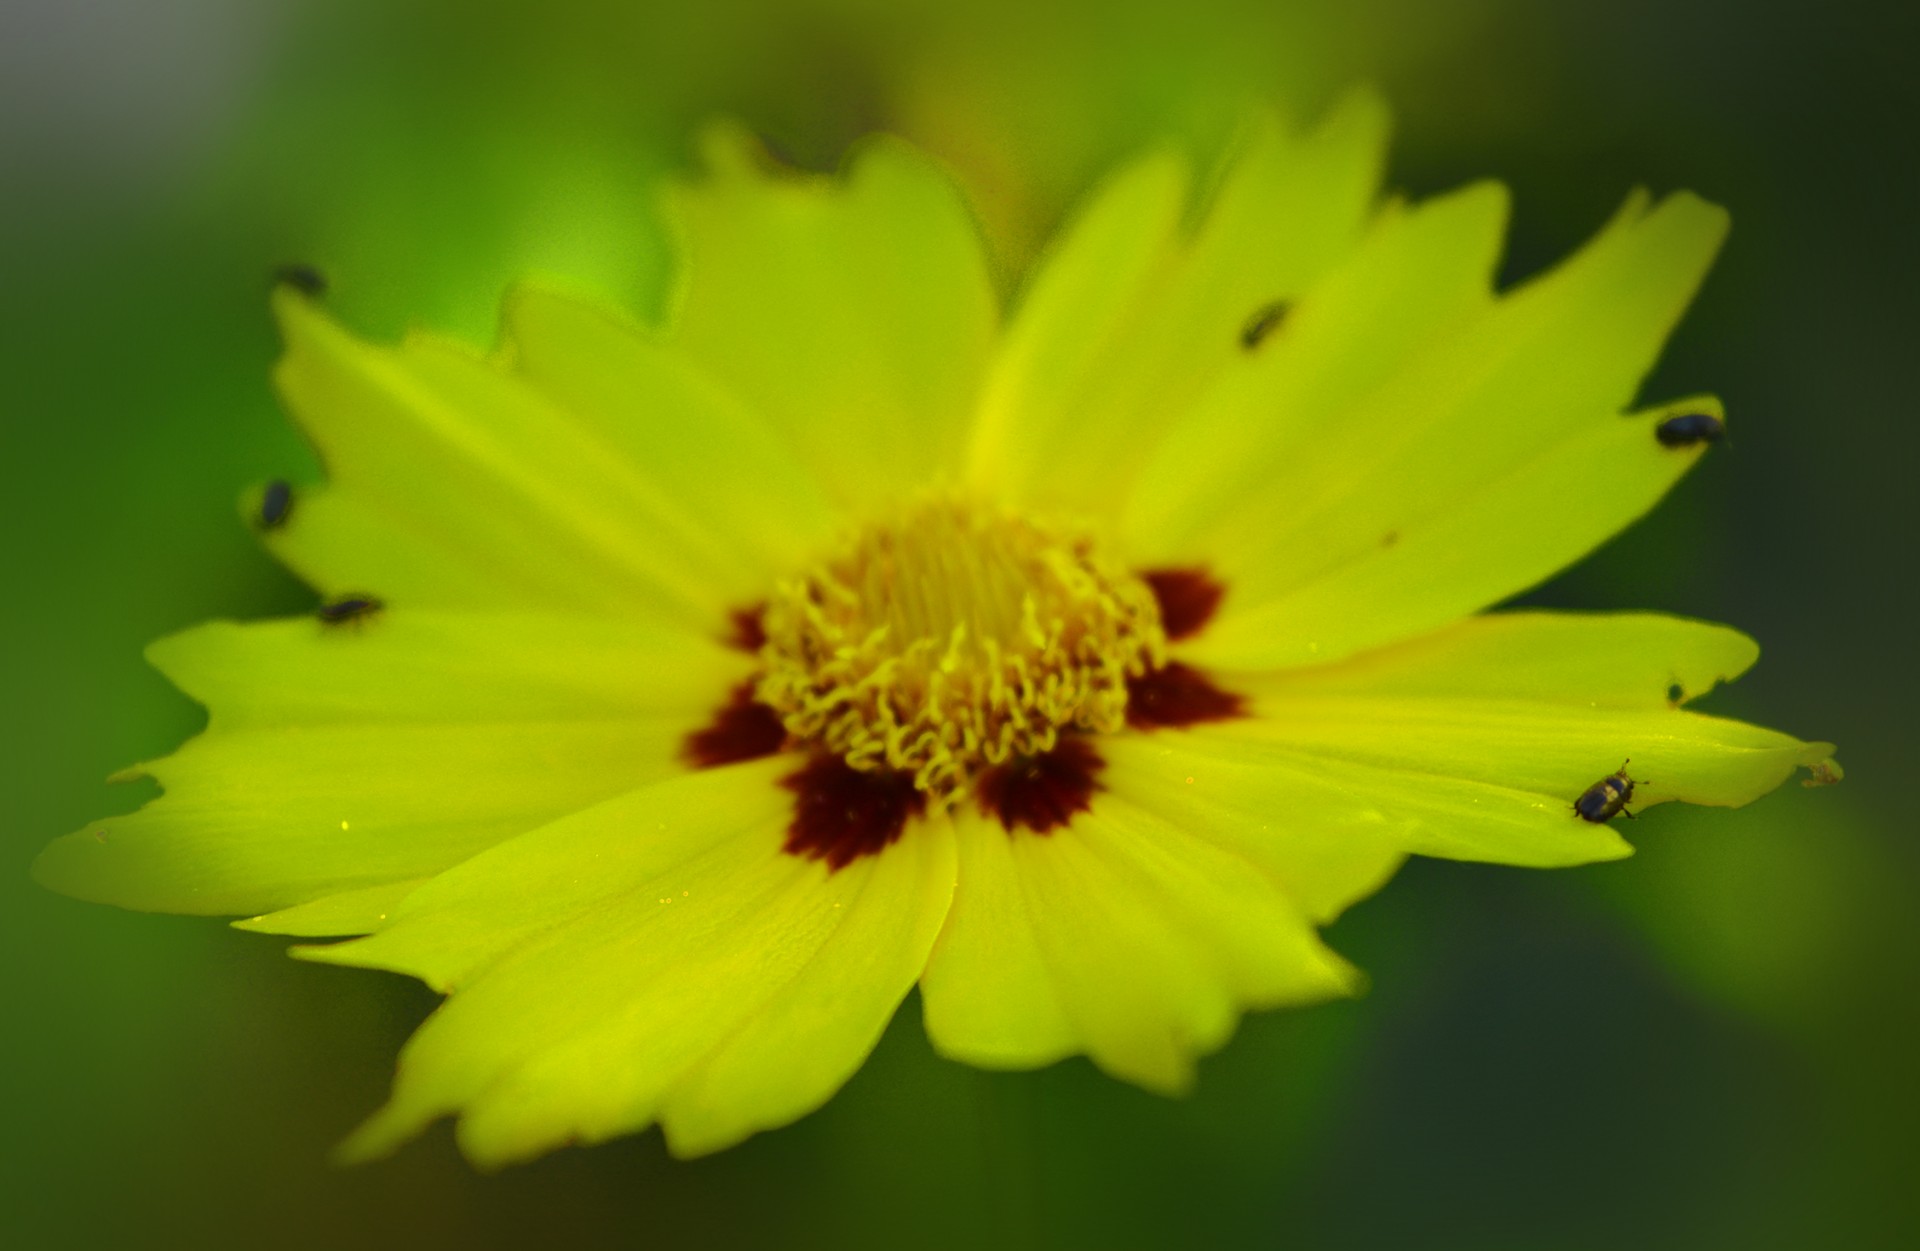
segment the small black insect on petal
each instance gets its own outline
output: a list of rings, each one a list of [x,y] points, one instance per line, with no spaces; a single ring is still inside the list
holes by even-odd
[[[1249,352],[1256,350],[1267,338],[1283,324],[1292,306],[1287,301],[1277,300],[1260,307],[1254,311],[1243,325],[1240,335],[1240,343],[1243,349]]]
[[[1626,811],[1625,806],[1631,800],[1636,782],[1625,773],[1628,761],[1624,761],[1619,769],[1589,786],[1573,803],[1573,810],[1578,817],[1592,823],[1604,823],[1623,813],[1631,818],[1633,814]]]
[[[309,297],[322,296],[328,289],[328,281],[324,274],[313,265],[302,262],[290,262],[276,266],[271,275],[272,285],[289,287]]]
[[[277,530],[287,523],[294,505],[294,498],[291,486],[284,480],[276,479],[269,482],[264,489],[256,519],[257,527],[264,531]]]
[[[1690,412],[1664,418],[1655,427],[1656,438],[1664,446],[1671,448],[1683,448],[1705,443],[1718,443],[1724,434],[1725,426],[1721,418],[1707,412]]]
[[[333,626],[364,620],[373,616],[384,608],[384,602],[375,596],[361,592],[352,592],[331,599],[324,603],[316,610],[316,614],[323,623]]]

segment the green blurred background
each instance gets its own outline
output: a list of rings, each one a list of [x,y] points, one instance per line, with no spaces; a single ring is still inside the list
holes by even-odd
[[[1912,834],[1915,386],[1920,8],[1910,4],[1617,0],[1026,5],[997,0],[925,6],[865,0],[602,6],[293,0],[9,0],[0,10],[0,905],[6,1023],[0,1044],[0,1239],[15,1247],[460,1247],[654,1244],[1577,1248],[1920,1246],[1916,850]],[[1648,394],[1723,393],[1736,433],[1654,516],[1530,600],[1561,606],[1658,608],[1737,623],[1762,641],[1764,662],[1712,707],[1842,745],[1844,787],[1783,791],[1742,812],[1656,810],[1627,831],[1642,853],[1627,862],[1555,874],[1420,862],[1338,924],[1331,940],[1374,976],[1362,1000],[1248,1020],[1187,1101],[1160,1101],[1070,1062],[1036,1075],[986,1075],[932,1057],[911,1000],[869,1064],[824,1112],[709,1160],[670,1162],[655,1134],[481,1178],[459,1161],[444,1127],[388,1164],[342,1173],[323,1164],[326,1148],[383,1098],[396,1048],[433,1001],[413,982],[285,960],[282,943],[203,920],[124,914],[39,892],[25,868],[45,840],[145,797],[100,779],[193,733],[202,716],[139,659],[148,639],[203,618],[303,611],[312,599],[257,551],[235,511],[244,484],[317,470],[269,396],[265,273],[290,257],[321,264],[351,325],[381,335],[418,321],[486,341],[503,285],[529,269],[561,273],[642,309],[656,300],[664,261],[645,199],[649,179],[685,163],[690,128],[716,113],[742,117],[798,162],[825,167],[863,130],[903,130],[968,174],[1009,280],[1089,178],[1148,137],[1215,149],[1240,101],[1265,95],[1309,114],[1357,77],[1381,83],[1400,117],[1392,181],[1419,194],[1491,173],[1518,193],[1510,274],[1533,272],[1593,230],[1632,183],[1692,188],[1733,208],[1733,241]]]

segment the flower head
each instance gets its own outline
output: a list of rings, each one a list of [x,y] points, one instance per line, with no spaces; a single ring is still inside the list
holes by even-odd
[[[1316,931],[1415,854],[1555,867],[1627,854],[1608,816],[1668,801],[1741,805],[1832,750],[1684,707],[1757,656],[1734,630],[1652,614],[1482,613],[1582,556],[1652,506],[1710,442],[1660,437],[1669,417],[1724,414],[1704,397],[1623,413],[1721,241],[1725,215],[1691,196],[1633,197],[1577,256],[1510,292],[1492,290],[1507,201],[1490,183],[1415,204],[1380,197],[1384,110],[1360,95],[1305,134],[1258,122],[1208,195],[1165,153],[1129,164],[1090,197],[1004,312],[963,200],[940,170],[899,142],[872,142],[833,180],[768,170],[736,136],[715,139],[706,176],[669,196],[683,268],[663,324],[646,326],[539,284],[515,291],[492,355],[419,334],[390,349],[357,341],[296,289],[273,299],[287,342],[278,386],[327,459],[328,483],[278,502],[264,541],[329,599],[319,619],[208,624],[154,645],[153,662],[212,711],[206,733],[143,769],[165,796],[52,845],[38,870],[58,890],[140,908],[249,915],[245,929],[352,941],[297,949],[308,959],[408,972],[451,996],[405,1049],[393,1099],[348,1142],[349,1156],[380,1154],[447,1114],[471,1158],[492,1165],[660,1124],[676,1153],[708,1152],[817,1108],[851,1075],[916,982],[935,1047],[966,1062],[1019,1069],[1081,1054],[1119,1078],[1177,1092],[1245,1010],[1348,994],[1358,978]]]

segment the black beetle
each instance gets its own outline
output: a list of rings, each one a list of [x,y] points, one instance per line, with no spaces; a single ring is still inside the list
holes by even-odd
[[[1290,304],[1285,301],[1274,301],[1255,310],[1245,323],[1240,334],[1240,343],[1244,350],[1251,351],[1257,349],[1284,321],[1290,310]]]
[[[263,530],[275,530],[285,525],[290,516],[294,503],[292,488],[285,480],[276,479],[269,482],[263,490],[257,517],[257,526]]]
[[[1725,433],[1724,422],[1717,416],[1704,412],[1691,412],[1668,417],[1660,421],[1655,428],[1656,437],[1662,445],[1672,448],[1690,447],[1702,443],[1717,443]]]
[[[1591,785],[1574,801],[1572,807],[1577,816],[1591,823],[1605,823],[1616,815],[1623,813],[1632,819],[1633,814],[1625,810],[1625,805],[1631,800],[1636,784],[1625,772],[1629,760],[1623,762],[1618,770]]]
[[[290,287],[309,297],[322,296],[328,289],[328,281],[323,273],[310,263],[290,262],[276,267],[272,273],[272,285]]]
[[[338,625],[365,619],[381,611],[384,606],[383,601],[372,595],[361,592],[352,592],[334,598],[324,603],[316,610],[316,614],[322,622],[328,625]]]

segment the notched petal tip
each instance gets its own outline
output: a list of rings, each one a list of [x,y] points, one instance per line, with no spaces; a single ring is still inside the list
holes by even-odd
[[[1177,1032],[1168,1036],[1165,1048],[1155,1047],[1093,1050],[1088,1056],[1100,1071],[1162,1097],[1179,1098],[1190,1096],[1198,1083],[1200,1061],[1225,1049],[1247,1012],[1302,1007],[1341,998],[1359,997],[1370,985],[1365,973],[1322,944],[1315,941],[1306,984],[1293,986],[1282,994],[1247,996],[1217,1028],[1199,1036]]]
[[[1712,266],[1731,228],[1731,215],[1725,208],[1683,189],[1651,202],[1633,228],[1635,233],[1644,236],[1641,243],[1653,272],[1677,276],[1682,295],[1668,324],[1675,323]],[[1643,204],[1647,202],[1645,191],[1639,193]]]
[[[438,994],[449,995],[459,988],[455,980],[436,968],[393,955],[390,948],[379,941],[380,935],[376,933],[360,936],[346,936],[339,941],[295,944],[286,950],[290,957],[303,962],[381,971],[416,978]],[[303,935],[317,938],[322,935]]]
[[[502,296],[499,339],[494,358],[509,368],[522,372],[522,340],[527,337],[527,327],[556,316],[592,318],[621,334],[630,335],[648,344],[657,344],[661,337],[658,327],[634,315],[592,287],[565,277],[541,274],[518,278]]]
[[[196,906],[191,898],[160,897],[147,886],[138,851],[124,847],[114,838],[114,827],[128,817],[104,818],[53,840],[38,853],[29,867],[29,877],[42,888],[83,902],[105,904],[137,911],[204,915],[220,913],[219,907]],[[142,765],[114,774],[110,781],[131,781],[150,776]]]
[[[248,629],[247,625],[231,619],[215,618],[167,634],[147,644],[142,653],[145,661],[183,693],[204,707],[208,704],[203,693],[198,690],[200,677],[207,669],[211,659],[220,655],[236,632]]]
[[[1373,988],[1373,979],[1367,971],[1355,965],[1350,964],[1342,959],[1344,975],[1340,991],[1329,997],[1361,998],[1370,994]]]
[[[760,1122],[732,1122],[723,1126],[697,1119],[678,1116],[670,1109],[664,1110],[657,1123],[668,1153],[677,1160],[690,1160],[706,1157],[731,1148],[760,1133],[781,1128],[799,1117],[783,1117]]]
[[[1644,293],[1656,293],[1669,304],[1659,336],[1664,339],[1711,266],[1730,229],[1730,215],[1726,209],[1684,189],[1656,199],[1646,187],[1632,188],[1612,215],[1579,249],[1563,260],[1518,283],[1505,295],[1518,296],[1535,289],[1583,281],[1589,268],[1631,263],[1620,272],[1634,275]]]
[[[413,877],[326,894],[307,902],[231,922],[233,928],[248,932],[306,938],[351,938],[370,934],[382,929],[407,896],[430,879],[423,877]],[[302,958],[300,947],[289,952],[296,958]]]
[[[84,831],[67,835],[52,842],[38,853],[29,867],[29,876],[40,887],[74,898],[99,903],[86,892],[81,884],[84,875],[76,872],[76,858],[68,841],[88,834]],[[98,838],[103,831],[96,829],[91,832],[91,836]]]
[[[1184,1098],[1191,1095],[1197,1083],[1199,1054],[1176,1043],[1176,1049],[1161,1068],[1119,1067],[1094,1056],[1095,1066],[1108,1076],[1130,1083],[1152,1094],[1171,1099]]]
[[[1513,215],[1513,196],[1511,188],[1504,182],[1494,178],[1483,178],[1462,185],[1449,191],[1416,202],[1407,209],[1408,213],[1419,215],[1445,214],[1449,225],[1456,221],[1476,226],[1479,233],[1497,240],[1505,240]],[[1496,244],[1495,252],[1504,252],[1504,244]]]
[[[1723,206],[1687,189],[1675,191],[1660,199],[1654,207],[1653,215],[1671,214],[1677,228],[1702,239],[1710,239],[1716,248],[1731,230],[1731,213]]]

